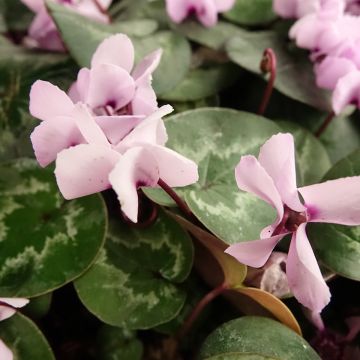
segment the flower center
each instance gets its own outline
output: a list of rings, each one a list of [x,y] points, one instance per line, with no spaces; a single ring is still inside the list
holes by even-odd
[[[283,233],[292,232],[296,231],[301,224],[307,222],[308,218],[306,212],[297,212],[284,205],[284,214],[282,219],[280,223],[276,228],[273,233],[272,236],[278,235]]]

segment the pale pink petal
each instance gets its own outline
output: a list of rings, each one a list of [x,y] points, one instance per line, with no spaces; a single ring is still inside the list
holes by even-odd
[[[123,68],[126,72],[130,73],[132,69],[134,61],[134,48],[132,43],[128,36],[121,34],[117,34],[109,37],[102,41],[96,50],[92,58],[91,67],[94,67],[103,64],[111,64]]]
[[[264,265],[269,258],[273,250],[278,243],[286,234],[282,234],[266,238],[252,241],[242,242],[229,246],[224,252],[236,258],[239,262],[252,267],[258,268]]]
[[[120,154],[106,146],[87,144],[82,144],[63,151],[59,153],[56,162],[55,176],[60,190],[65,199],[72,199],[106,190],[111,186],[107,177],[121,156]]]
[[[85,142],[80,132],[76,126],[73,118],[69,117],[58,116],[46,121],[41,122],[33,131],[30,137],[37,161],[43,168],[55,160],[58,153],[63,150],[83,142]]]
[[[57,116],[65,116],[70,114],[73,109],[74,105],[71,100],[66,93],[50,83],[45,81],[38,80],[31,86],[30,97],[30,107],[29,107],[31,115],[41,120],[50,120]]]
[[[125,151],[129,147],[144,143],[158,145],[165,145],[167,138],[167,134],[165,126],[162,117],[172,112],[173,108],[169,105],[164,105],[159,109],[149,116],[144,120],[128,135],[119,143],[116,149],[121,152]]]
[[[274,12],[284,18],[296,18],[297,16],[297,6],[298,0],[273,0],[273,6]]]
[[[86,68],[83,68],[79,71],[76,82],[73,83],[68,93],[69,96],[74,103],[79,102],[77,101],[86,102],[89,86],[90,76],[90,70]]]
[[[148,82],[148,79],[151,74],[155,71],[159,64],[162,56],[163,51],[162,49],[158,49],[146,56],[135,68],[132,74],[133,77],[137,85],[142,83],[142,81]]]
[[[137,189],[142,186],[155,186],[159,179],[159,171],[156,160],[148,150],[140,147],[134,147],[126,152],[119,160],[109,176],[110,183],[117,194],[122,210],[130,220],[136,223],[138,216],[138,198]]]
[[[12,360],[14,359],[12,351],[6,346],[4,342],[0,339],[0,359],[3,360]]]
[[[296,211],[301,212],[305,210],[304,206],[301,203],[297,192],[296,181],[295,153],[293,136],[290,134],[284,134],[280,133],[273,136],[261,147],[259,155],[259,162],[273,180],[282,200],[287,206]]]
[[[113,0],[97,0],[97,1],[102,8],[102,9],[107,10],[110,6]],[[90,0],[93,1],[95,0]]]
[[[316,259],[308,239],[305,230],[306,225],[304,222],[293,235],[289,250],[286,271],[290,288],[296,299],[302,304],[311,310],[320,313],[325,306],[329,303],[331,295],[329,289],[324,280],[320,270]]]
[[[308,186],[298,189],[304,199],[310,222],[320,222],[333,223],[347,225],[360,225],[360,176],[354,176],[327,181],[323,183]]]
[[[78,103],[75,107],[72,113],[72,117],[73,117],[77,126],[85,140],[90,144],[100,145],[110,147],[110,145],[104,133],[99,126],[84,104]]]
[[[193,161],[168,148],[164,147],[165,146],[149,145],[148,144],[143,146],[150,151],[153,156],[157,161],[159,172],[160,178],[168,185],[172,187],[181,187],[189,185],[197,182],[199,177],[197,164]]]
[[[323,61],[315,66],[316,82],[319,87],[327,89],[332,90],[334,89],[339,79],[351,72],[356,70],[356,66],[351,60],[344,58],[329,56],[327,56]]]
[[[211,27],[215,25],[216,25],[218,19],[217,10],[215,4],[212,0],[197,0],[196,3],[196,13],[197,17],[202,24],[207,27]]]
[[[283,204],[281,200],[280,195],[272,179],[254,156],[249,155],[245,156],[242,156],[239,163],[235,169],[235,176],[238,187],[244,191],[252,193],[269,204],[277,210],[277,219],[274,224],[275,226],[279,224],[283,216],[284,212]]]
[[[142,84],[136,88],[135,94],[131,102],[132,113],[135,115],[143,115],[147,116],[150,115],[158,109],[157,97],[155,92],[150,83],[150,82]]]
[[[44,9],[45,5],[44,4],[44,0],[21,0],[22,3],[26,5],[29,9],[36,13],[39,12]]]
[[[9,306],[8,306],[0,304],[0,321],[4,320],[12,316],[16,311],[17,310],[13,308],[20,308],[24,306],[29,303],[29,299],[19,298],[0,298],[0,303],[3,303],[11,305]]]
[[[166,7],[167,13],[173,22],[178,23],[182,22],[188,15],[189,9],[189,1],[185,0],[166,0]]]
[[[337,114],[341,113],[347,105],[354,104],[359,107],[360,105],[360,71],[356,71],[347,74],[338,81],[332,96],[332,104],[334,112]]]
[[[83,0],[78,3],[69,6],[72,8],[78,13],[84,16],[99,22],[105,23],[109,23],[110,20],[108,14],[104,13],[103,8],[99,9],[94,0]]]
[[[111,144],[116,145],[138,125],[145,117],[143,116],[130,116],[123,115],[125,116],[99,116],[95,118],[95,120],[102,130]]]
[[[93,109],[109,106],[115,110],[119,110],[126,105],[133,99],[135,91],[135,84],[131,76],[121,67],[109,64],[103,64],[93,67],[90,71],[90,79],[87,100],[87,104]]]
[[[214,0],[215,6],[216,6],[217,12],[224,12],[228,11],[234,6],[235,2],[235,0]]]

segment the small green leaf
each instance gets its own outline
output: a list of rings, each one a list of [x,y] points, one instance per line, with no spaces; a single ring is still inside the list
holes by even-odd
[[[297,180],[298,187],[313,184],[319,182],[327,171],[330,169],[331,165],[329,157],[322,143],[310,132],[296,123],[281,121],[276,123],[279,124],[283,130],[291,133],[294,137],[296,149]]]
[[[98,359],[105,360],[141,360],[143,356],[143,346],[141,342],[136,338],[136,333],[128,330],[122,329],[118,327],[114,327],[103,325],[100,330],[97,338],[98,348],[97,346],[98,352],[97,353]]]
[[[167,119],[166,124],[169,137],[168,146],[196,162],[199,166],[199,174],[200,178],[198,183],[183,189],[177,189],[178,193],[184,197],[191,210],[206,227],[226,243],[230,244],[258,238],[261,229],[272,222],[275,216],[273,209],[264,202],[251,195],[240,191],[236,185],[235,180],[234,170],[242,155],[249,154],[258,154],[259,148],[266,140],[274,134],[280,132],[280,128],[273,122],[253,114],[226,109],[212,108],[205,108],[178,114]],[[159,190],[146,188],[145,193],[151,198],[159,203],[169,205],[174,204]]]
[[[48,169],[41,169],[34,160],[26,159],[22,159],[0,165],[0,292],[3,297],[34,297],[50,291],[71,281],[82,274],[92,263],[103,245],[106,229],[106,210],[102,198],[97,195],[86,197],[72,201],[67,201],[62,198],[58,191],[52,171]]]
[[[41,332],[31,320],[18,313],[10,318],[0,322],[0,337],[4,342],[12,351],[14,356],[14,360],[36,359],[47,360],[56,360],[47,341]]]
[[[295,47],[295,45],[288,41],[286,36],[273,31],[267,31],[251,32],[243,30],[227,42],[226,49],[230,59],[242,67],[257,74],[261,74],[260,63],[263,56],[263,52],[266,48],[270,48],[275,52],[277,59],[277,72],[275,84],[275,88],[288,97],[320,109],[327,111],[331,111],[329,93],[320,89],[316,86],[314,73],[312,65],[308,58],[308,53]]]
[[[328,224],[311,224],[310,228],[310,236],[311,242],[320,261],[327,267],[336,273],[348,278],[356,280],[360,280],[360,226],[347,226]],[[344,177],[360,175],[360,150],[357,150],[347,157],[335,164],[325,176],[323,181],[336,179]],[[332,194],[327,195],[332,197]]]
[[[230,355],[229,359],[237,359],[236,355],[240,355],[239,359],[250,359],[293,360],[321,360],[317,354],[304,339],[285,326],[271,319],[259,317],[242,317],[224,324],[215,330],[205,341],[200,352],[199,360],[214,360],[222,359],[221,356],[225,359]],[[242,356],[250,356],[249,358]]]
[[[111,222],[106,245],[99,258],[90,270],[74,283],[81,300],[87,308],[104,322],[111,325],[136,329],[147,329],[166,322],[175,317],[181,309],[185,300],[185,293],[175,284],[185,280],[191,269],[193,257],[193,250],[191,240],[178,224],[161,212],[159,217],[151,227],[139,230],[131,228],[119,220],[115,220]]]
[[[247,26],[262,25],[269,23],[277,18],[276,14],[273,12],[272,8],[273,0],[236,0],[235,4],[231,10],[223,14],[223,16],[233,22],[238,24]]]

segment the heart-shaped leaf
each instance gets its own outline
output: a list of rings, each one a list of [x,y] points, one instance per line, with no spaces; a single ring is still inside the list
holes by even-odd
[[[248,359],[255,360],[266,359],[277,360],[281,359],[302,360],[320,360],[319,356],[303,338],[283,325],[273,320],[267,318],[247,316],[233,320],[222,325],[209,335],[205,341],[200,352],[199,359],[204,360],[227,359],[227,356],[235,356],[228,359]]]
[[[106,211],[102,198],[97,195],[86,197],[73,201],[65,201],[59,193],[51,169],[41,169],[34,160],[22,159],[0,165],[0,292],[3,297],[33,297],[50,291],[71,281],[80,275],[91,265],[103,244],[106,230]]]
[[[14,359],[19,360],[27,359],[56,360],[47,341],[41,332],[33,322],[28,318],[18,313],[10,318],[0,322],[0,338],[13,353]]]
[[[251,239],[257,239],[262,228],[271,223],[275,215],[273,209],[264,202],[249,194],[240,191],[235,182],[234,170],[241,156],[247,154],[258,154],[259,148],[271,135],[280,132],[279,127],[271,121],[253,114],[225,109],[212,108],[184,112],[167,119],[166,124],[169,136],[168,146],[198,163],[200,179],[197,184],[178,191],[185,199],[191,210],[202,223],[217,236],[228,244]],[[160,203],[168,205],[173,204],[159,191],[148,189],[144,191],[154,200]]]
[[[347,226],[328,224],[311,224],[310,229],[310,239],[317,255],[320,261],[327,267],[336,273],[355,280],[360,280],[360,268],[359,264],[360,252],[360,226]],[[325,176],[323,180],[331,180],[351,176],[360,176],[360,150],[357,150],[347,157],[335,164]],[[327,195],[332,197],[332,194]]]
[[[179,283],[186,279],[191,269],[193,257],[193,250],[191,240],[178,224],[161,212],[157,220],[152,226],[141,230],[132,228],[118,220],[111,221],[105,248],[92,268],[83,276],[74,283],[81,300],[88,309],[107,324],[135,329],[147,329],[166,322],[175,317],[181,309],[185,300],[185,293],[175,283]]]

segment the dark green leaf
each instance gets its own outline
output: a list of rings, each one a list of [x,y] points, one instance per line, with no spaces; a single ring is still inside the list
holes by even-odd
[[[179,313],[185,301],[185,294],[175,283],[182,282],[188,275],[192,266],[193,252],[191,240],[181,227],[173,220],[161,213],[157,220],[152,226],[145,229],[134,229],[118,220],[112,220],[105,248],[92,268],[82,277],[74,283],[80,298],[88,309],[107,324],[134,329],[146,329],[169,321]]]
[[[86,197],[72,201],[65,201],[58,191],[52,171],[48,169],[41,169],[34,160],[22,159],[0,165],[0,172],[0,292],[2,296],[9,297],[17,296],[32,297],[48,292],[69,282],[83,273],[93,262],[103,244],[106,228],[106,210],[101,197],[97,195]]]

